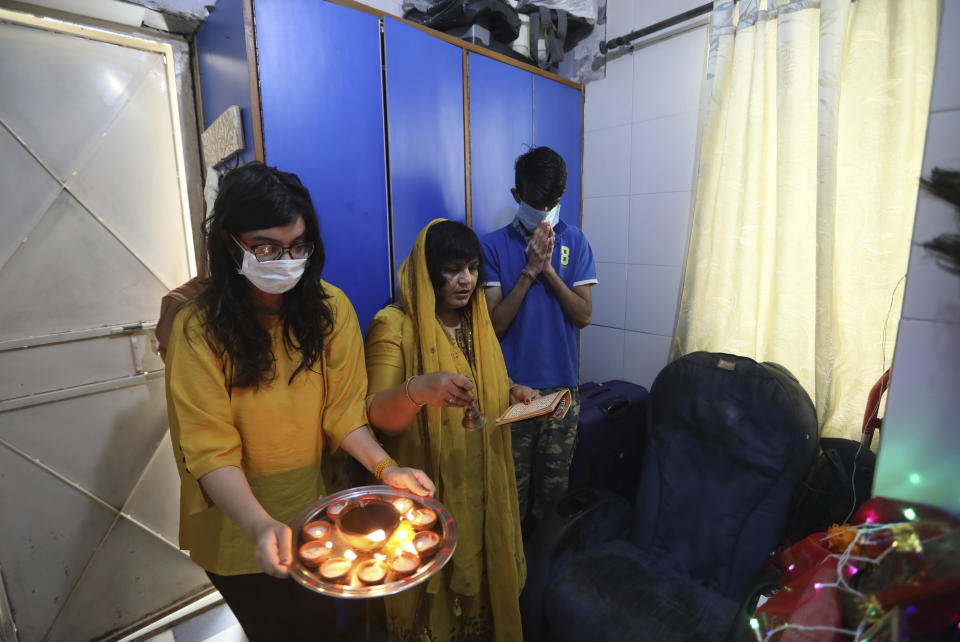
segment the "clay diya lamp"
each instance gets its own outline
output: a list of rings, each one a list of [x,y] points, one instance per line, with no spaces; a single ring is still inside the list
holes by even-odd
[[[343,510],[349,504],[349,500],[343,500],[336,502],[327,507],[326,512],[328,516],[332,519],[336,518]]]
[[[357,569],[357,577],[364,585],[369,585],[382,584],[388,571],[388,567],[386,563],[378,559],[370,559],[361,563]]]
[[[324,542],[317,540],[305,542],[299,549],[299,557],[304,566],[314,569],[318,567],[329,558],[331,549],[327,547]]]
[[[404,515],[410,511],[414,506],[414,502],[412,499],[405,497],[399,497],[394,499],[392,503],[395,509],[402,515]]]
[[[391,503],[379,498],[372,498],[367,500],[358,501],[346,507],[336,516],[335,523],[339,534],[352,550],[368,553],[379,550],[393,534],[400,522],[400,516]]]
[[[417,532],[413,540],[413,544],[422,560],[428,560],[437,552],[440,542],[440,536],[435,532],[431,530]]]
[[[307,523],[302,530],[302,537],[304,541],[321,541],[325,540],[329,537],[332,530],[332,524],[324,519]]]
[[[422,531],[432,528],[436,521],[436,513],[432,510],[428,508],[421,508],[419,509],[412,509],[407,513],[406,517],[416,531]]]
[[[345,581],[353,564],[353,561],[342,557],[329,558],[320,565],[319,570],[320,575],[325,580],[332,583],[341,583]]]
[[[399,549],[396,554],[390,559],[388,564],[395,577],[404,577],[414,572],[420,566],[420,560],[418,554],[405,550]]]

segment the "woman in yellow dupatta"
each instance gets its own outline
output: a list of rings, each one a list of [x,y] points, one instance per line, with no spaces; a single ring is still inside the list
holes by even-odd
[[[367,401],[369,422],[385,436],[385,447],[407,465],[424,468],[436,483],[438,499],[455,515],[459,536],[452,561],[426,584],[385,599],[391,640],[441,641],[490,640],[513,642],[523,639],[518,600],[526,575],[509,429],[495,424],[494,420],[510,404],[536,397],[536,391],[510,382],[479,282],[481,254],[478,237],[463,224],[438,218],[421,231],[411,253],[398,270],[401,304],[388,306],[376,315],[367,332],[365,350],[369,384]],[[476,432],[463,429],[465,408],[472,405],[488,417],[485,427]]]

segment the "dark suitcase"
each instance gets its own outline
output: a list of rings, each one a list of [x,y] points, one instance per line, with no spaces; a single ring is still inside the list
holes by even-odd
[[[569,475],[568,488],[573,491],[586,487],[599,487],[608,489],[624,497],[632,504],[635,500],[641,465],[648,390],[639,385],[619,380],[613,380],[600,384],[589,382],[580,385],[580,412],[577,439]]]

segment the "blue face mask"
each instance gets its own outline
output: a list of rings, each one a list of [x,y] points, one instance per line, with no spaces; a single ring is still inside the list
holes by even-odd
[[[516,216],[525,229],[532,233],[536,229],[540,222],[546,220],[554,228],[559,221],[560,202],[559,202],[551,209],[544,211],[535,208],[523,201],[520,200]]]

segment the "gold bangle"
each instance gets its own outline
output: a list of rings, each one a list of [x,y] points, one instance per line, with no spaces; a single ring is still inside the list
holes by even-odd
[[[419,408],[422,408],[425,404],[425,402],[420,403],[415,401],[412,397],[409,390],[409,386],[412,380],[416,378],[416,375],[409,377],[404,383],[403,388],[404,392],[406,396],[411,403],[415,405]]]
[[[398,462],[390,457],[386,457],[379,462],[376,466],[374,471],[374,475],[377,479],[382,481],[382,475],[385,469],[391,466],[399,466]]]

